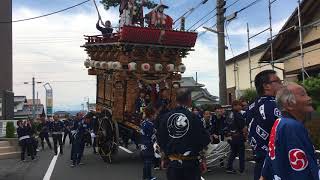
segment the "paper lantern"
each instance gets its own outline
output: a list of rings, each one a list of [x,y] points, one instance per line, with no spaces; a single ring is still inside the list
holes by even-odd
[[[168,64],[166,67],[167,71],[170,72],[174,72],[175,68],[174,70],[174,64]]]
[[[91,67],[90,66],[90,60],[86,60],[84,63],[84,66],[87,68]]]
[[[114,62],[110,61],[108,62],[107,63],[108,69],[112,69],[113,65],[113,63]]]
[[[121,63],[117,61],[115,62],[113,62],[112,65],[112,69],[116,70],[120,70],[122,67]]]
[[[96,68],[100,68],[101,64],[101,62],[99,61],[95,61],[94,66]]]
[[[108,69],[108,65],[107,62],[102,62],[100,65],[101,68],[104,69]]]
[[[131,71],[136,71],[137,69],[137,64],[138,63],[132,62],[128,64],[128,70]]]
[[[90,67],[94,67],[95,61],[91,60],[90,63]]]
[[[184,73],[186,70],[186,66],[184,64],[180,64],[178,67],[178,71],[182,73]]]
[[[155,71],[159,72],[163,70],[163,65],[161,64],[155,64]]]
[[[150,71],[151,66],[149,66],[151,65],[147,63],[143,63],[142,65],[141,63],[141,67],[142,71]]]
[[[172,86],[174,87],[172,88],[178,89],[176,88],[180,88],[180,83],[178,82],[173,82]]]

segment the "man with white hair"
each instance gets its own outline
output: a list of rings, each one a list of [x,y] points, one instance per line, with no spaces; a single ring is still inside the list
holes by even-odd
[[[304,123],[306,120],[307,114],[314,111],[311,98],[307,95],[306,90],[301,86],[295,83],[290,83],[285,86],[277,93],[276,102],[282,113],[282,117],[275,121],[271,131],[269,142],[269,152],[264,165],[261,179],[263,180],[272,175],[275,180],[319,180],[319,168],[318,166],[314,147],[309,137],[308,130],[304,127]]]

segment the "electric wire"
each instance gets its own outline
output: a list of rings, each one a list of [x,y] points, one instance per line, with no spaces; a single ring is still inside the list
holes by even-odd
[[[239,13],[251,7],[261,1],[263,0],[256,0],[252,2],[246,6],[235,12],[238,13]]]
[[[227,22],[225,26],[226,38],[228,42],[231,53],[233,57],[235,57],[231,42],[230,37],[228,33],[228,28],[229,22]]]
[[[174,24],[183,17],[188,17],[190,15],[198,8],[203,4],[204,4],[209,0],[202,0],[196,7],[192,7],[192,8],[188,10],[173,22],[173,24]]]
[[[32,20],[45,17],[49,16],[65,11],[76,7],[84,4],[90,1],[91,0],[87,0],[85,1],[84,1],[75,5],[69,7],[56,11],[46,14],[42,15],[29,18],[22,19],[10,21],[6,21],[0,22],[1,23],[14,23],[19,22]]]
[[[187,31],[188,31],[200,22],[207,17],[213,12],[217,9],[215,7],[214,9],[210,11],[205,15],[197,21],[190,27],[189,28]]]
[[[235,13],[239,13],[251,7],[256,4],[260,1],[263,1],[261,0],[256,0],[252,2],[246,6],[235,12]],[[211,19],[215,17],[216,15],[212,17],[203,23],[194,30],[196,30],[206,23]],[[237,0],[228,6],[226,7],[229,8],[238,2],[240,1],[238,0]],[[198,37],[200,37],[206,33],[207,31],[207,30],[203,32],[198,35]],[[213,27],[218,23],[214,23],[216,24],[211,27]]]
[[[211,17],[202,23],[194,29],[194,31],[198,30],[198,29],[208,22],[212,19],[218,15],[216,13],[215,15]],[[215,23],[215,25],[216,25],[216,24]]]
[[[205,24],[212,19],[218,15],[216,13],[215,15],[204,22],[199,26],[196,27],[194,31],[195,31],[203,25]],[[227,9],[233,6],[241,0],[235,0],[235,1],[226,7],[226,9]],[[208,31],[207,30],[205,31],[201,33],[200,33],[198,37],[200,37],[204,34],[206,34],[204,33]],[[217,23],[216,23],[210,28],[214,28],[212,27],[216,26]],[[218,8],[216,7],[214,10],[215,10]]]

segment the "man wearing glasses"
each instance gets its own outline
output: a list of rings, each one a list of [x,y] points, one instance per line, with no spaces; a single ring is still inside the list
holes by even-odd
[[[263,164],[268,152],[268,147],[269,135],[275,120],[279,118],[282,115],[276,105],[275,98],[277,92],[282,86],[282,82],[274,70],[266,70],[257,74],[254,81],[257,93],[259,97],[251,104],[250,104],[246,113],[246,120],[248,124],[249,134],[249,138],[248,140],[253,150],[254,155],[255,159],[254,180],[258,180],[260,177]]]

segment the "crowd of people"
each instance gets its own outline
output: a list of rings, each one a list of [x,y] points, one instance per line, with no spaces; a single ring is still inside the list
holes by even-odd
[[[95,114],[91,113],[84,114],[83,112],[79,112],[75,117],[69,118],[62,120],[61,121],[57,115],[53,115],[53,119],[46,119],[43,117],[38,121],[24,120],[26,121],[21,120],[17,121],[17,132],[19,143],[21,147],[21,160],[26,162],[25,155],[26,153],[30,156],[32,160],[36,159],[38,150],[39,152],[38,143],[39,145],[38,138],[39,140],[43,151],[45,148],[45,142],[49,149],[53,151],[54,155],[58,154],[63,155],[64,151],[64,146],[66,142],[66,138],[69,137],[69,143],[71,146],[71,153],[70,158],[72,162],[71,167],[74,167],[82,164],[81,159],[82,158],[84,149],[86,144],[90,144],[93,148],[93,151],[96,155],[96,139],[92,136],[96,121],[96,117]],[[49,137],[52,137],[52,141],[50,141]]]
[[[314,148],[304,124],[307,120],[306,114],[313,112],[312,101],[302,86],[294,83],[283,84],[274,70],[266,70],[259,73],[255,78],[255,85],[258,95],[257,99],[249,104],[244,100],[237,100],[233,101],[230,109],[218,105],[213,109],[202,109],[191,106],[191,91],[183,88],[178,89],[176,93],[176,107],[169,108],[170,102],[167,97],[168,91],[160,90],[159,98],[155,101],[150,101],[150,94],[142,91],[136,101],[135,113],[140,114],[143,120],[140,126],[140,138],[135,140],[139,147],[144,165],[142,175],[144,180],[153,180],[157,178],[152,175],[152,169],[166,169],[168,180],[200,180],[203,172],[210,170],[206,168],[206,159],[205,152],[209,144],[218,144],[223,141],[227,141],[230,146],[230,154],[226,161],[222,157],[218,165],[225,168],[227,173],[238,174],[245,174],[245,144],[248,143],[252,147],[255,164],[253,180],[293,180],[297,179],[319,180],[320,173]],[[93,113],[84,114],[79,112],[76,117],[61,122],[56,115],[52,120],[42,119],[39,125],[35,128],[32,121],[17,121],[17,132],[21,149],[21,160],[24,161],[26,152],[32,159],[36,159],[38,149],[37,134],[43,150],[45,141],[48,147],[53,150],[55,155],[64,153],[63,148],[68,135],[71,146],[71,167],[80,165],[86,143],[91,144],[93,148],[93,152],[96,153],[95,137],[92,142],[92,132],[96,126],[97,118]],[[239,172],[233,168],[234,159],[239,156]],[[53,148],[49,138],[51,134],[53,141]]]
[[[266,70],[259,73],[255,78],[255,85],[258,96],[254,102],[247,102],[243,100],[232,101],[231,110],[217,105],[214,111],[206,110],[191,106],[191,92],[186,89],[178,89],[176,98],[177,106],[172,109],[168,109],[167,103],[150,104],[145,107],[144,120],[141,126],[142,144],[142,157],[144,161],[143,176],[144,180],[156,179],[151,172],[152,163],[157,170],[160,165],[167,170],[167,180],[200,180],[203,172],[207,170],[204,163],[205,159],[203,152],[210,143],[217,144],[222,141],[227,141],[230,146],[230,154],[225,165],[224,159],[220,159],[220,167],[225,167],[227,173],[238,174],[245,174],[245,143],[251,145],[255,164],[253,180],[289,180],[302,179],[319,180],[320,175],[319,166],[313,145],[304,124],[307,120],[307,114],[313,112],[312,101],[302,86],[294,83],[284,84],[273,70]],[[137,111],[141,110],[141,104],[144,105],[144,94],[142,93],[137,101]],[[233,163],[237,155],[239,159],[239,172],[233,168]]]

